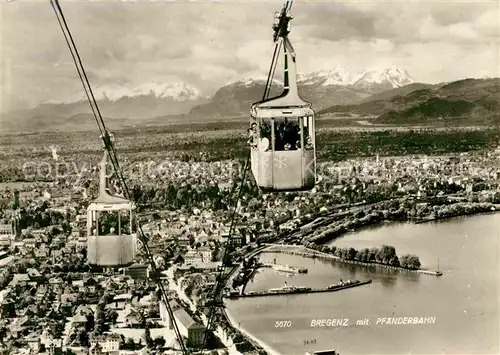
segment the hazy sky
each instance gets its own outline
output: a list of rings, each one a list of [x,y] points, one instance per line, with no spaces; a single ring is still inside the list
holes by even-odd
[[[151,82],[185,82],[198,88],[207,94],[230,81],[254,75],[266,75],[272,53],[272,16],[282,5],[282,1],[178,1],[123,1],[61,2],[93,87],[122,86],[132,87]],[[291,39],[298,56],[298,72],[335,69],[338,65],[354,72],[377,66],[396,66],[407,70],[417,82],[440,82],[470,77],[499,76],[500,10],[498,1],[479,2],[438,1],[400,2],[309,1],[295,0],[292,11],[293,15]],[[62,101],[82,93],[81,85],[49,1],[1,0],[1,76],[3,109],[7,110],[22,103],[34,104],[47,101]]]

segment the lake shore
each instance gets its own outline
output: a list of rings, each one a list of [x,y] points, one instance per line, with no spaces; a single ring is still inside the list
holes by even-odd
[[[394,266],[377,263],[364,262],[357,260],[346,260],[334,255],[329,254],[314,250],[315,253],[321,254],[319,257],[336,260],[341,263],[350,264],[368,267],[380,267],[390,269],[401,272],[408,272],[440,276],[437,271],[433,271],[425,269],[420,269],[414,270],[398,266]],[[343,236],[349,232],[358,232],[365,228],[370,227],[377,228],[382,226],[383,224],[392,223],[408,222],[416,224],[411,218],[406,218],[402,220],[395,220],[380,218],[373,223],[367,224],[362,223],[358,225],[351,225],[349,229],[345,229],[337,235],[333,236],[327,240],[321,240],[321,242],[312,242],[313,245],[321,246],[339,237]],[[254,342],[258,344],[269,354],[279,354],[273,349],[246,330],[238,327],[236,322],[233,317],[226,312],[226,316],[231,326],[239,331]],[[482,214],[488,214],[497,212],[499,205],[487,204],[488,208],[492,206],[497,207],[496,211],[485,211],[485,206],[471,213],[470,211],[464,211],[464,213],[457,215],[441,216],[433,221],[446,220],[459,217],[472,216]],[[457,205],[464,204],[462,201],[451,205]],[[479,207],[480,203],[472,203],[478,207]],[[263,250],[260,252],[268,252],[267,250]],[[306,247],[305,243],[301,244]]]
[[[238,330],[245,336],[261,346],[268,355],[282,355],[282,354],[278,352],[260,339],[256,337],[243,327],[238,327],[238,323],[228,310],[226,308],[224,311],[226,317],[228,321],[232,327]]]
[[[310,243],[318,245],[323,245],[350,232],[357,232],[368,227],[377,227],[384,223],[410,222],[416,224],[427,222],[444,220],[453,218],[498,212],[500,206],[489,202],[459,202],[437,205],[439,210],[421,217],[415,217],[410,214],[403,207],[404,199],[390,201],[383,201],[372,204],[370,208],[365,209],[361,206],[353,206],[347,211],[342,213],[342,217],[331,221],[327,224],[324,223],[317,226],[316,230],[298,231],[298,238],[302,240],[302,244],[306,246]],[[387,203],[395,202],[399,204],[397,208],[387,209]],[[333,214],[326,219],[336,218]],[[357,217],[361,211],[363,213],[361,217]],[[416,202],[412,201],[414,209]]]
[[[456,343],[464,350],[463,354],[473,354],[497,349],[495,318],[479,317],[480,313],[492,310],[497,300],[487,292],[491,283],[485,284],[483,276],[494,283],[498,278],[498,259],[495,252],[499,243],[497,227],[499,214],[485,214],[467,218],[457,218],[446,222],[417,225],[403,223],[399,226],[388,225],[352,235],[337,243],[344,248],[351,243],[357,249],[369,246],[393,245],[404,253],[424,251],[422,256],[430,269],[436,269],[432,262],[441,257],[440,263],[445,275],[439,280],[434,277],[420,277],[414,273],[408,274],[380,268],[333,265],[292,256],[265,256],[270,263],[276,257],[280,263],[309,268],[309,274],[296,276],[295,284],[308,285],[309,281],[316,286],[327,283],[332,279],[371,278],[375,280],[373,285],[360,291],[351,292],[345,297],[326,295],[290,297],[282,307],[280,298],[258,301],[260,307],[265,307],[262,317],[262,327],[255,317],[255,302],[228,302],[228,311],[249,331],[269,344],[276,344],[276,350],[284,354],[299,354],[300,349],[293,346],[300,339],[317,339],[317,348],[335,348],[341,353],[405,353],[412,351],[429,354],[437,353],[442,349],[448,353],[456,353]],[[399,315],[436,316],[440,323],[417,330],[430,340],[425,342],[414,338],[414,331],[406,327],[392,327],[340,328],[335,335],[327,330],[311,329],[308,320],[329,315],[354,319],[383,317],[394,312]],[[271,273],[257,277],[251,287],[258,290],[272,288],[287,276]],[[477,272],[467,253],[460,254],[464,247],[468,250],[481,251],[483,265],[489,266],[479,279],[474,276]],[[295,326],[289,333],[275,330],[273,320],[285,317],[291,319]],[[397,341],[389,343],[381,335],[396,334]],[[469,335],[471,330],[465,325],[468,321],[474,324],[473,334]],[[365,344],[356,344],[360,338],[366,339]],[[471,298],[475,300],[477,306],[470,306]],[[472,293],[469,284],[480,292]],[[477,338],[482,332],[486,335]],[[462,314],[464,308],[468,312]]]

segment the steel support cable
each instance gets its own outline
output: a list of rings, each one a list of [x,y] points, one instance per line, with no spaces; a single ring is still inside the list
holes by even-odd
[[[249,153],[244,168],[243,175],[238,193],[231,220],[229,235],[229,239],[226,244],[227,246],[224,251],[223,260],[223,264],[217,277],[212,298],[213,305],[211,305],[207,323],[207,327],[205,331],[203,344],[206,345],[208,332],[209,332],[216,312],[215,311],[218,307],[218,298],[226,281],[227,281],[223,274],[228,260],[228,252],[233,231],[237,207],[240,200],[244,182],[245,182],[249,163],[251,159],[251,155]],[[282,44],[282,40],[276,41],[279,38],[276,36],[277,32],[274,37],[276,43],[263,96],[263,101],[269,96],[271,87],[277,65],[278,59]],[[280,25],[277,31],[281,30],[286,20],[286,13],[291,8],[292,1],[287,1],[280,18]]]
[[[51,3],[54,9],[54,3],[61,17],[62,22],[67,32],[69,40],[74,48],[75,54],[77,61],[75,61],[75,65],[79,64],[86,84],[89,90],[91,98],[96,110],[97,115],[101,123],[105,134],[107,133],[105,129],[104,122],[101,115],[100,111],[98,107],[87,76],[85,71],[79,54],[75,43],[70,31],[65,17],[61,7],[58,0],[51,0]]]
[[[56,16],[60,25],[67,44],[69,48],[82,83],[100,131],[105,147],[110,152],[110,158],[114,166],[119,166],[119,163],[116,157],[116,152],[101,114],[87,76],[80,56],[63,12],[58,0],[51,0],[51,4],[56,14]],[[124,180],[121,169],[115,170],[119,179]],[[128,195],[128,191],[124,191],[124,195]]]
[[[238,206],[238,202],[240,201],[246,177],[251,156],[248,154],[243,170],[243,175],[239,186],[237,198],[236,198],[231,219],[228,242],[227,240],[222,260],[223,262],[216,279],[214,288],[211,299],[212,303],[209,314],[203,340],[204,348],[206,347],[206,343],[208,339],[208,334],[211,330],[212,324],[216,315],[216,309],[218,309],[218,299],[227,280],[227,276],[224,276],[224,272],[229,260],[229,249],[231,245],[231,239],[234,227],[234,223]],[[236,188],[232,192],[233,195],[236,189]]]
[[[273,59],[273,67],[271,75],[270,84],[268,88],[266,96],[264,99],[266,99],[269,97],[274,79],[275,74],[279,58],[280,53],[281,51],[282,41],[279,41],[275,59]]]
[[[270,68],[269,69],[267,80],[262,100],[266,100],[268,97],[270,93],[271,88],[273,81],[275,71],[277,64],[278,59],[280,50],[281,50],[281,41],[276,41],[273,55]]]
[[[165,301],[165,305],[170,318],[172,321],[178,342],[181,347],[183,354],[189,354],[188,350],[185,346],[181,335],[174,317],[173,309],[168,301],[167,294],[162,282],[158,277],[158,271],[155,264],[152,253],[149,248],[146,238],[140,238],[141,243],[142,243],[147,256],[149,258],[153,276],[153,279],[157,286],[161,294]],[[140,235],[143,236],[145,235],[138,221],[136,224]]]
[[[165,305],[168,313],[173,325],[175,333],[183,354],[190,354],[184,343],[175,319],[172,308],[168,299],[168,297],[163,285],[157,276],[158,272],[152,253],[149,248],[148,243],[147,245],[148,240],[143,231],[139,221],[136,220],[136,226],[139,237],[139,240],[143,246],[153,274],[153,279],[157,286],[164,300]],[[120,174],[121,178],[119,179],[123,189],[124,189],[124,194],[127,199],[133,200],[131,195],[129,194],[129,190],[125,180],[122,174]],[[114,168],[116,172],[121,172],[119,166],[112,163]],[[115,157],[116,164],[118,164],[118,160]],[[111,143],[110,148],[114,148]],[[114,149],[111,151],[114,152]]]
[[[77,64],[77,59],[72,47],[64,26],[61,19],[58,11],[54,2],[56,0],[50,0],[51,4],[63,34],[65,40],[69,49],[79,76],[82,83],[84,83],[84,79],[79,67]],[[104,133],[97,116],[97,114],[91,100],[90,95],[88,91],[86,86],[84,84],[84,90],[87,97],[88,101],[101,133],[102,134]],[[62,17],[62,11],[61,14]]]
[[[230,225],[229,238],[226,243],[226,247],[224,251],[223,258],[223,263],[220,269],[219,274],[216,279],[216,283],[214,289],[212,299],[212,303],[207,323],[207,327],[205,331],[203,344],[206,345],[208,332],[211,330],[212,323],[216,315],[216,311],[218,303],[218,298],[222,292],[222,288],[226,282],[226,277],[224,276],[225,266],[226,268],[229,261],[229,248],[231,245],[231,241],[238,202],[240,201],[244,183],[246,179],[246,172],[247,172],[250,159],[250,154],[249,154],[246,161],[243,172],[243,176],[240,184],[237,198],[236,198]],[[233,195],[236,190],[236,185],[232,192]]]
[[[51,3],[72,56],[83,86],[86,93],[104,142],[105,148],[109,153],[111,162],[124,191],[123,192],[126,198],[131,199],[130,193],[120,168],[115,149],[106,128],[95,99],[77,49],[66,21],[61,8],[57,0],[51,0]],[[139,236],[139,239],[143,244],[153,272],[155,280],[165,302],[169,316],[172,321],[177,339],[184,354],[190,354],[185,346],[181,335],[175,320],[172,309],[169,303],[167,295],[163,286],[157,277],[157,269],[151,252],[147,244],[147,240],[138,221],[136,223]]]
[[[226,263],[229,259],[228,256],[228,252],[231,240],[238,203],[240,201],[244,183],[246,179],[246,175],[251,157],[249,152],[244,168],[243,175],[238,193],[231,220],[229,235],[229,239],[226,244],[227,246],[224,251],[223,260],[223,264],[217,277],[212,299],[213,304],[211,306],[207,323],[207,327],[205,331],[203,344],[206,346],[207,336],[216,313],[215,309],[218,309],[218,298],[222,292],[222,288],[227,281],[227,276],[223,275],[226,267]],[[274,39],[276,43],[270,68],[263,96],[263,100],[266,100],[269,95],[276,68],[280,50],[281,50],[282,40],[277,41],[279,32],[276,32]],[[286,19],[286,12],[290,9],[292,1],[287,1],[280,17],[280,24],[277,31],[282,31],[283,24],[287,24]]]
[[[119,163],[116,157],[116,151],[110,140],[109,134],[106,127],[98,106],[80,57],[63,12],[58,0],[51,0],[51,4],[55,13],[64,36],[72,57],[79,76],[84,88],[87,98],[92,110],[95,119],[98,125],[105,147],[109,151],[110,159],[114,167],[119,180],[124,180],[122,171],[119,167]],[[125,183],[125,191],[123,191],[124,195],[128,197],[129,193]]]
[[[229,236],[231,237],[234,230],[234,225],[238,203],[241,199],[242,192],[243,190],[243,186],[246,180],[246,177],[250,161],[251,161],[251,154],[248,154],[247,159],[244,166],[243,172],[243,176],[241,181],[235,206],[234,208],[230,226]],[[225,256],[227,252],[228,249],[226,249],[224,255]]]
[[[223,272],[224,267],[226,263],[226,255],[227,247],[226,249],[225,247],[224,254],[222,260],[222,264],[218,274],[216,278],[216,282],[214,286],[214,290],[212,293],[215,297],[216,295],[215,290],[217,289],[218,281],[221,280],[221,275]],[[209,329],[210,324],[211,326],[212,309],[211,309],[209,314],[207,325],[207,329]],[[233,196],[240,185],[235,185],[231,191],[230,195]],[[237,206],[238,201],[236,199],[235,206]],[[204,341],[203,343],[205,344],[206,337],[205,339],[204,337]],[[230,244],[226,243],[226,247]],[[234,212],[233,215],[231,216],[234,216]],[[232,217],[231,220],[232,222]]]
[[[243,190],[243,186],[245,182],[249,163],[251,159],[251,155],[249,152],[244,168],[243,174],[235,204],[231,221],[228,241],[226,242],[226,246],[223,257],[223,263],[216,280],[212,300],[213,304],[211,305],[203,342],[205,348],[206,345],[208,332],[209,332],[218,307],[218,298],[222,292],[222,288],[227,281],[227,274],[225,277],[224,274],[226,263],[229,261],[228,252],[231,241],[238,204],[241,198],[241,194]],[[274,37],[275,43],[276,43],[270,68],[263,97],[264,101],[270,93],[270,89],[277,64],[279,53],[281,49],[282,40],[277,41],[281,31],[286,31],[288,26],[287,12],[290,10],[293,0],[287,0],[280,17],[278,29],[275,33]]]

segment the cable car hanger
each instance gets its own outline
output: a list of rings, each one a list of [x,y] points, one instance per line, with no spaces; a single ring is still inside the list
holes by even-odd
[[[290,12],[293,0],[287,0],[281,11],[275,13],[275,21],[273,25],[273,39],[275,44],[274,51],[262,100],[251,105],[251,117],[249,130],[251,151],[251,169],[257,184],[262,191],[271,192],[304,191],[313,189],[316,183],[315,122],[311,103],[307,102],[300,97],[297,84],[296,53],[288,37],[290,30],[290,22],[292,17]],[[284,49],[284,90],[279,96],[268,98],[282,45]]]

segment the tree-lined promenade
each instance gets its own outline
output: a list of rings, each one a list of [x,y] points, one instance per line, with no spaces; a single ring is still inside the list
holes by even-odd
[[[396,250],[393,246],[384,245],[380,248],[365,248],[358,250],[352,247],[346,248],[338,248],[334,246],[319,245],[312,243],[306,245],[307,247],[320,252],[334,256],[343,261],[354,261],[362,263],[374,264],[412,270],[419,270],[421,266],[418,256],[412,254],[408,254],[398,257]]]

